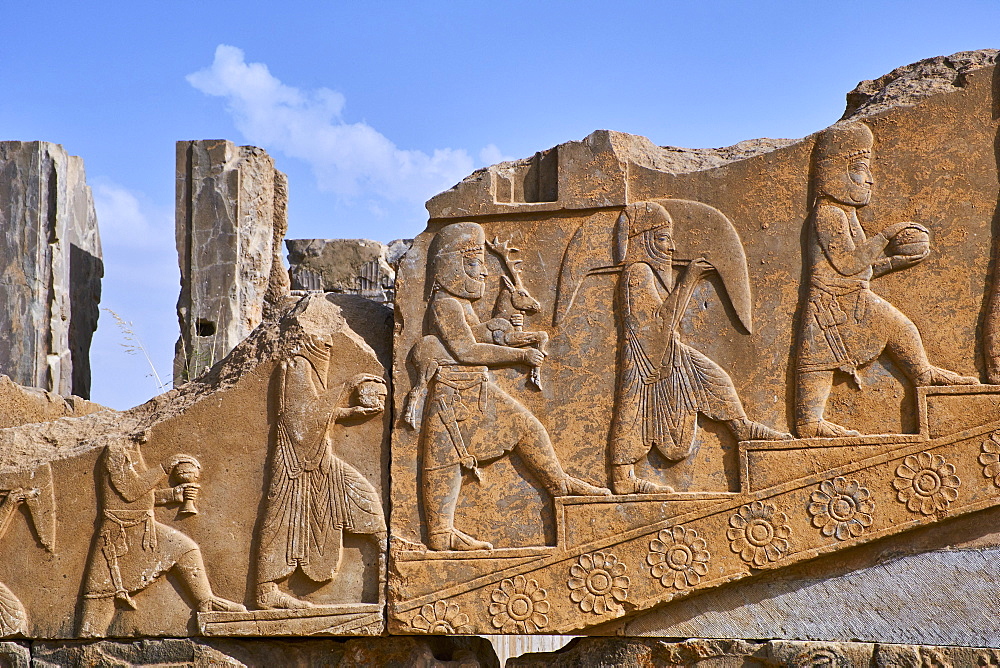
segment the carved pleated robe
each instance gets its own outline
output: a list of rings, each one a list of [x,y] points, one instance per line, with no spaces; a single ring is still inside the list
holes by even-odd
[[[682,342],[672,326],[675,314],[664,313],[664,301],[657,286],[662,284],[651,266],[643,261],[625,266],[620,279],[617,298],[620,318],[619,368],[610,443],[611,464],[634,464],[654,447],[669,461],[681,460],[691,454],[695,439],[697,414],[701,413],[714,420],[730,420],[746,417],[729,375],[708,357]]]
[[[298,568],[314,582],[324,582],[334,578],[341,559],[343,532],[373,534],[386,531],[378,492],[359,472],[334,454],[333,417],[341,388],[328,388],[326,376],[329,365],[329,348],[305,347],[302,352],[283,364],[279,371],[280,403],[265,514],[261,528],[257,570],[257,582],[272,582],[288,576]]]

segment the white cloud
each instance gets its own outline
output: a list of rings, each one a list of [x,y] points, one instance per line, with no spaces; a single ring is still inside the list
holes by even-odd
[[[350,123],[344,120],[345,97],[341,93],[325,88],[302,90],[284,84],[270,73],[265,63],[245,63],[244,51],[233,46],[218,45],[212,66],[187,76],[187,82],[203,93],[224,98],[237,128],[248,142],[306,161],[313,168],[319,188],[349,198],[374,196],[388,200],[420,202],[458,182],[476,167],[474,159],[463,149],[441,148],[429,154],[422,151],[401,149],[374,128],[363,122]],[[500,155],[499,149],[491,145],[482,150],[491,156]]]
[[[168,251],[173,245],[173,217],[171,212],[155,210],[149,203],[140,200],[140,196],[119,185],[104,179],[95,179],[92,190],[103,242],[105,246],[162,250],[165,241]]]
[[[502,151],[494,144],[490,144],[479,150],[479,157],[482,164],[489,165],[493,165],[502,162],[514,161],[516,158],[504,155]]]

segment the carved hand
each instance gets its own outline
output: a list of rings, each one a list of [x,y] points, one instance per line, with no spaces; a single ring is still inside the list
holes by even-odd
[[[173,492],[173,501],[176,503],[182,503],[186,501],[193,501],[197,500],[200,490],[200,484],[196,483],[183,483],[172,488]]]
[[[29,492],[20,487],[9,491],[5,502],[14,503],[14,504],[26,501],[29,497]]]
[[[372,416],[380,413],[384,410],[382,406],[373,406],[369,407],[363,406],[350,406],[352,407],[338,408],[336,410],[336,419],[338,420],[361,416]]]
[[[695,281],[705,274],[716,270],[714,267],[705,257],[698,257],[689,264],[682,278],[685,282]]]
[[[533,367],[537,367],[541,365],[545,356],[542,352],[535,348],[528,348],[522,351],[523,358],[523,362],[528,365]]]
[[[521,312],[517,312],[510,316],[510,322],[515,328],[523,326],[524,322],[524,317]]]
[[[926,258],[931,253],[929,248],[920,254],[912,255],[893,255],[890,259],[891,270],[893,271],[905,268],[917,264]]]

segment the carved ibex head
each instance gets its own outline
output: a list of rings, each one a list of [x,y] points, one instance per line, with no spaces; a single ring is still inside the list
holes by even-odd
[[[529,293],[522,283],[520,266],[523,261],[513,257],[513,253],[519,253],[521,249],[510,247],[509,241],[500,242],[498,236],[492,242],[487,240],[486,244],[490,251],[497,255],[506,274],[501,276],[503,287],[510,292],[512,305],[516,310],[528,313],[537,313],[541,307],[539,302]]]
[[[522,286],[517,285],[504,275],[501,280],[505,290],[509,291],[512,306],[517,310],[528,313],[537,313],[541,307],[540,303]]]

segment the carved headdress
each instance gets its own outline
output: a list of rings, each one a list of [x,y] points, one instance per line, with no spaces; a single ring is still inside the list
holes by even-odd
[[[583,222],[573,235],[564,254],[559,277],[553,321],[553,326],[559,326],[569,313],[584,281],[588,276],[619,273],[625,265],[633,261],[661,263],[661,276],[670,270],[669,264],[682,266],[699,257],[707,259],[716,270],[728,297],[741,323],[748,332],[752,332],[752,305],[746,256],[738,232],[729,219],[717,209],[701,202],[669,198],[630,203],[617,215],[610,211],[598,212]],[[652,231],[668,226],[673,242],[673,252],[668,257],[652,246]]]
[[[826,196],[838,202],[852,206],[862,206],[868,203],[870,196],[870,185],[863,176],[853,180],[849,172],[852,162],[870,158],[874,141],[873,133],[868,126],[859,122],[837,123],[821,133],[817,139],[814,151],[814,165],[813,188],[815,197]]]
[[[432,275],[432,290],[439,288],[456,295],[465,296],[478,292],[477,296],[481,296],[482,289],[479,281],[475,281],[466,275],[463,263],[464,258],[471,254],[483,253],[486,240],[484,230],[479,224],[471,222],[460,222],[450,224],[442,228],[431,241],[428,253],[430,258]],[[476,284],[477,289],[472,289],[471,281]]]
[[[624,263],[638,253],[643,253],[655,259],[655,252],[648,241],[646,233],[655,230],[666,227],[673,232],[673,221],[669,213],[661,204],[650,201],[627,204],[616,222],[615,237],[615,262],[619,264]],[[637,237],[643,236],[641,242]],[[668,263],[670,258],[664,258]]]
[[[870,156],[874,142],[873,134],[868,126],[860,122],[847,122],[835,124],[821,133],[817,139],[815,146],[815,152],[817,164],[832,160],[839,160],[843,164],[857,157],[866,157]]]

